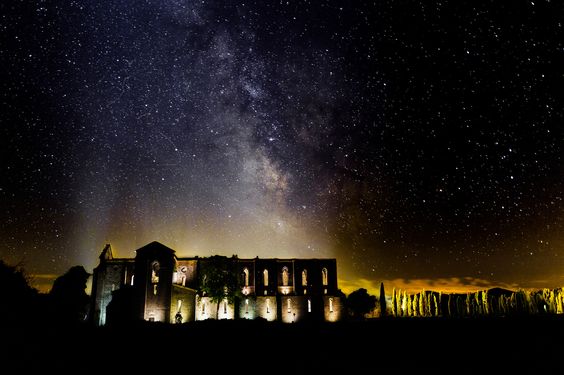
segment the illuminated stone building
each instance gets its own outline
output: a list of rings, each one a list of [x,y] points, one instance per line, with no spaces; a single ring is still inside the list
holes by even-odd
[[[157,242],[152,242],[136,251],[136,258],[114,258],[110,244],[106,245],[100,256],[100,263],[94,270],[92,292],[92,319],[96,325],[135,319],[173,323],[210,319],[261,318],[291,323],[304,320],[315,320],[338,321],[342,316],[342,297],[337,285],[336,259],[256,259],[231,258],[239,275],[242,295],[234,304],[222,300],[219,306],[200,293],[198,272],[208,258],[190,257],[176,258],[175,251]]]

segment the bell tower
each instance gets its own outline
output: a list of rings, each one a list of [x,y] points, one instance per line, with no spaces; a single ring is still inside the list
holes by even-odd
[[[156,321],[169,323],[170,317],[170,303],[171,299],[173,274],[175,263],[175,251],[158,242],[152,242],[136,251],[135,266],[135,293],[139,302],[138,310],[139,318],[149,321]]]

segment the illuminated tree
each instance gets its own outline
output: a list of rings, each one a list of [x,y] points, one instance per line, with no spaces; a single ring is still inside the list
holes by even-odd
[[[401,305],[402,316],[409,316],[408,312],[409,306],[408,308],[409,303],[409,299],[407,295],[407,290],[404,290],[403,292],[403,296],[402,300]]]
[[[398,309],[397,302],[398,304],[397,297],[397,292],[394,286],[392,293],[392,299],[391,303],[392,305],[392,315],[395,317],[399,316],[398,315]]]
[[[482,298],[483,312],[485,315],[489,315],[490,313],[490,309],[488,297],[488,291],[486,290],[484,291],[482,291]]]
[[[433,307],[435,302],[434,296],[435,297],[433,292],[428,293],[430,294],[425,293],[425,302],[426,316],[432,316],[434,315],[434,311]]]
[[[427,306],[426,299],[426,295],[424,291],[423,290],[420,294],[419,299],[419,315],[422,316],[426,316],[426,304]]]
[[[472,294],[469,292],[467,292],[466,297],[465,304],[466,308],[465,311],[468,316],[471,316],[473,312],[472,309]]]
[[[556,291],[556,295],[557,309],[556,313],[559,314],[563,314],[564,312],[564,294],[562,290],[563,289],[560,289]]]
[[[480,291],[476,291],[473,297],[473,303],[475,307],[474,310],[474,314],[475,316],[479,316],[483,314],[483,310],[481,301],[481,296]]]
[[[530,291],[524,291],[524,295],[526,308],[526,313],[531,314],[536,314],[537,312],[536,305],[533,301],[534,297]]]
[[[240,296],[241,292],[241,281],[238,275],[236,266],[237,264],[234,260],[235,256],[231,258],[216,255],[208,258],[201,262],[201,266],[199,274],[200,280],[200,292],[205,296],[209,298],[211,302],[217,304],[216,313],[217,318],[221,302],[226,301],[230,304],[235,303]]]
[[[365,315],[372,311],[376,305],[376,297],[368,294],[367,290],[363,288],[360,288],[349,295],[346,300],[346,304],[353,318],[359,320],[363,319]]]

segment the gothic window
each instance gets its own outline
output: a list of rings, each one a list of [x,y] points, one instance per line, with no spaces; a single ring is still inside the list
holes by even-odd
[[[289,298],[287,301],[287,312],[290,313],[291,311],[291,301]]]
[[[269,286],[268,285],[268,271],[266,268],[263,272],[263,282],[265,287]]]
[[[154,261],[151,266],[151,272],[152,270],[151,277],[151,282],[152,284],[156,284],[159,283],[159,275],[160,265],[158,261]]]
[[[328,273],[327,268],[323,268],[322,271],[322,282],[324,286],[328,285]]]
[[[282,270],[282,285],[284,286],[288,286],[289,272],[287,267],[283,267]]]
[[[333,311],[333,298],[329,298],[329,309],[332,314]]]
[[[178,278],[178,284],[185,286],[186,280],[187,267],[186,266],[182,266],[180,269],[179,275]]]
[[[308,304],[308,312],[311,312],[311,301],[309,298],[307,302]]]
[[[249,286],[249,272],[248,268],[244,268],[243,272],[244,278],[244,285],[245,287]]]
[[[304,269],[302,272],[302,286],[306,287],[307,285],[307,270]]]

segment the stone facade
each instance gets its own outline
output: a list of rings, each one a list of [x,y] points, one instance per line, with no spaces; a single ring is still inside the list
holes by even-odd
[[[199,273],[211,258],[178,258],[173,250],[157,242],[153,242],[137,250],[135,259],[114,258],[110,244],[105,246],[100,256],[100,263],[94,270],[91,315],[96,325],[103,325],[108,322],[124,320],[125,312],[130,315],[129,319],[178,323],[209,319],[254,319],[258,318],[289,323],[307,320],[339,321],[342,316],[341,292],[337,288],[336,259],[255,259],[225,258],[235,263],[233,268],[238,274],[241,293],[234,303],[220,300],[219,305],[201,292]],[[107,315],[115,314],[113,318]]]

